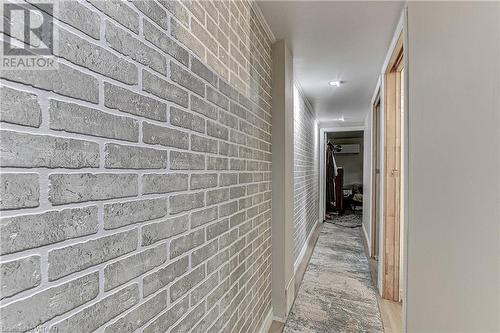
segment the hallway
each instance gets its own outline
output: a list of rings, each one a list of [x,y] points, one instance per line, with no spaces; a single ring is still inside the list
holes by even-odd
[[[1,3],[0,100],[0,332],[102,333],[341,333],[500,332],[500,154],[500,2],[444,1],[111,0],[9,0]]]
[[[327,332],[383,332],[382,324],[375,291],[371,281],[368,261],[363,248],[362,238],[359,228],[347,228],[328,223],[324,223],[321,227],[321,232],[304,277],[298,294],[284,329],[285,333],[312,332],[316,333]]]

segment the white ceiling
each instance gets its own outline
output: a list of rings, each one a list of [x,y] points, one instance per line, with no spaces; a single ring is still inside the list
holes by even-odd
[[[258,4],[277,40],[286,38],[294,58],[294,75],[314,108],[321,123],[343,117],[346,122],[362,122],[370,107],[370,103],[382,65],[402,11],[404,2],[390,1],[386,2],[376,1],[359,2],[355,1],[346,2],[332,1],[259,1]],[[344,83],[338,88],[329,86],[329,81],[339,80]]]

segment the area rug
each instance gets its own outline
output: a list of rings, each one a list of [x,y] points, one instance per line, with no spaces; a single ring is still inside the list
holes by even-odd
[[[371,281],[368,261],[364,251],[360,232],[361,228],[347,228],[325,222],[321,227],[320,235],[295,301],[284,328],[284,333],[342,333],[361,332],[384,333],[379,310],[376,293]]]
[[[328,219],[325,222],[334,224],[339,226],[352,228],[361,227],[362,223],[362,212],[347,212],[342,215],[330,215]]]

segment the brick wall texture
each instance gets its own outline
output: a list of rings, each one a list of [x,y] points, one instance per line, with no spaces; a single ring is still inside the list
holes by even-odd
[[[54,24],[59,33],[58,70],[33,71],[7,70],[1,72],[1,221],[0,225],[1,329],[16,332],[38,328],[52,332],[256,332],[271,308],[271,43],[249,2],[243,1],[60,1]]]
[[[307,239],[319,218],[319,157],[318,128],[314,114],[310,107],[305,103],[305,99],[299,89],[295,88],[294,91],[294,197],[294,254],[295,262],[300,259],[300,254],[306,244]]]

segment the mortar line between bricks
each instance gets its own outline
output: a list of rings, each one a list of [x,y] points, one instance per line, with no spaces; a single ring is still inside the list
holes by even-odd
[[[97,104],[72,97],[59,94],[52,91],[34,87],[3,78],[1,78],[0,82],[4,83],[4,81],[10,83],[7,85],[19,86],[24,90],[27,88],[37,90],[39,96],[47,94],[47,98],[54,98],[60,100],[67,101],[88,107],[93,108],[113,114],[131,117],[137,117],[141,119],[147,119],[154,122],[155,120],[135,115],[129,113],[106,107],[100,101],[104,99],[104,95],[103,91],[99,91],[99,101]],[[83,73],[93,76],[97,78],[98,82],[109,82],[122,88],[124,88],[132,92],[146,96],[165,104],[168,106],[174,106],[186,110],[188,109],[179,105],[174,102],[168,101],[155,95],[139,89],[116,80],[107,77],[101,74],[91,71],[84,67],[74,64],[63,58],[58,58],[58,61],[63,64],[67,65],[78,70],[83,70]],[[237,101],[232,102],[242,107],[248,112],[252,114],[262,121],[266,122],[269,126],[271,125],[257,115],[244,107]],[[220,109],[217,105],[209,101],[205,101],[217,109]],[[239,119],[246,122],[251,125],[255,126],[239,116],[235,115]],[[194,113],[198,115],[210,120],[212,119],[202,114]],[[175,85],[176,84],[166,77],[164,78]],[[177,86],[184,90],[185,88],[181,86]],[[225,110],[227,113],[232,114],[230,111]],[[108,112],[110,111],[115,111],[112,113]],[[165,122],[157,122],[161,124]],[[229,99],[225,94],[224,96]]]
[[[183,275],[179,276],[173,280],[167,285],[159,289],[152,294],[147,297],[155,297],[153,295],[157,295],[163,291],[168,290],[172,285],[186,276],[193,271],[193,267],[190,270],[186,271]],[[223,267],[219,267],[218,270],[214,271],[210,276],[205,276],[205,278],[191,288],[191,290],[195,289],[198,286],[204,283],[209,277],[219,273],[219,270]],[[147,326],[149,322],[151,322],[155,320],[172,307],[165,309],[158,314],[149,321],[143,325],[143,327]],[[145,273],[146,274],[153,273],[159,271],[166,264],[162,264],[154,269]],[[173,303],[175,304],[179,302],[185,298],[190,296],[188,292],[178,299]],[[196,249],[191,249],[189,254],[184,252],[182,256],[183,257],[188,256],[190,259],[190,254]],[[201,303],[203,300],[207,298],[210,293],[209,293],[203,297],[201,301],[197,304]],[[181,257],[177,257],[172,260],[179,260]],[[176,325],[174,324],[171,326],[173,327]],[[216,253],[212,258],[217,255]],[[238,253],[234,255],[235,257]],[[218,286],[221,284],[219,282]],[[226,294],[230,291],[228,290]],[[229,276],[226,278],[229,279]],[[182,319],[178,320],[181,321]],[[205,265],[205,263],[202,264]],[[170,304],[170,298],[169,301]]]
[[[49,288],[59,286],[97,271],[107,266],[124,258],[132,256],[147,249],[139,249],[140,248],[120,256],[93,266],[87,268],[73,273],[53,281],[45,281],[46,283],[37,287],[35,293],[46,290]],[[114,288],[103,293],[105,297],[116,292],[116,291],[121,289],[122,286],[132,282],[132,281],[136,282],[135,280],[143,277],[152,272],[149,270],[135,278],[125,282]],[[29,298],[33,293],[34,289],[31,289],[29,294],[26,298],[19,294],[7,300],[2,300],[0,303],[2,307],[16,302],[20,300]],[[153,248],[167,245],[167,241],[161,241],[148,248]],[[129,230],[137,229],[137,226],[134,227]],[[88,304],[86,303],[81,305],[84,307]],[[103,298],[99,298],[100,301]]]
[[[71,317],[76,314],[85,309],[90,308],[94,305],[100,302],[105,298],[121,291],[125,289],[130,287],[136,283],[135,281],[130,281],[126,283],[115,289],[110,293],[103,295],[99,292],[98,296],[91,300],[65,313],[55,317],[48,321],[42,324],[43,326],[48,327],[61,322]],[[103,327],[110,323],[108,320],[103,326]],[[101,282],[99,279],[99,288]],[[117,317],[121,316],[121,312]],[[138,305],[141,301],[140,299]],[[116,317],[112,318],[115,319]]]
[[[70,238],[62,241],[48,244],[7,254],[2,254],[2,262],[16,260],[27,256],[36,255],[45,252],[50,252],[50,250],[59,249],[71,246],[76,244],[83,243],[93,240],[97,240],[104,237],[111,236],[121,233],[125,233],[139,228],[139,224],[132,224],[124,227],[117,231],[115,229],[109,230],[100,230],[94,233],[74,238]],[[66,280],[71,274],[55,281],[58,281],[62,279]],[[97,264],[86,269],[100,265],[101,264]],[[49,283],[55,282],[53,280]],[[0,302],[4,302],[5,300],[0,301]],[[73,274],[78,272],[74,272]]]
[[[69,24],[62,21],[55,17],[54,16],[52,21],[54,25],[84,40],[84,41],[103,49],[113,54],[119,58],[127,61],[132,63],[131,59],[117,51],[108,45],[105,36],[105,20],[100,19],[100,32],[101,36],[98,40],[91,38],[87,35]],[[80,66],[79,64],[75,66]],[[95,72],[93,71],[89,69],[90,71]]]
[[[245,186],[246,189],[249,185],[257,186],[256,192],[246,195],[248,196],[233,199],[229,199],[229,201],[227,201],[215,204],[213,207],[218,207],[229,202],[236,202],[238,207],[241,203],[242,199],[249,198],[251,202],[250,206],[246,207],[242,209],[238,209],[233,215],[238,214],[242,211],[246,211],[254,207],[265,207],[263,206],[266,202],[270,202],[269,195],[267,201],[265,193],[270,193],[270,180],[268,176],[270,172],[268,170],[271,162],[267,160],[266,155],[270,153],[269,149],[263,150],[260,149],[260,147],[266,147],[259,144],[258,148],[251,147],[250,149],[255,152],[260,151],[262,152],[262,159],[259,158],[255,159],[245,159],[238,157],[240,156],[232,157],[213,154],[216,158],[225,158],[229,163],[233,158],[236,160],[241,160],[244,164],[246,170],[230,170],[229,165],[227,170],[170,170],[170,163],[167,164],[167,170],[170,171],[189,174],[190,178],[193,174],[211,172],[215,173],[219,175],[232,173],[237,175],[242,173],[257,174],[260,181],[256,181],[249,183],[239,183],[224,187],[217,182],[217,186],[214,188],[201,188],[205,194],[209,191],[213,189],[226,188],[235,188],[241,186]],[[259,285],[259,293],[255,287],[251,287],[253,288],[247,292],[251,293],[251,296],[245,296],[247,307],[238,306],[237,310],[241,316],[245,316],[245,312],[250,309],[250,304],[256,304],[254,301],[256,297],[259,297],[259,301],[266,299],[268,292],[263,294],[261,292],[266,286],[260,287],[261,281],[268,279],[268,275],[260,278],[255,282],[255,286]],[[240,236],[238,231],[238,236],[235,242],[237,242],[241,239],[245,238],[245,243],[250,242],[247,238],[249,234],[254,232],[254,230],[261,230],[263,231],[267,229],[262,227],[268,223],[264,221],[257,224],[257,222],[252,222],[259,216],[263,216],[265,220],[266,213],[270,210],[263,210],[263,211],[249,220],[245,220],[244,224],[251,223],[251,229],[247,231]],[[135,172],[138,176],[138,182],[141,182],[142,176],[146,173],[161,173],[165,171],[163,169],[147,170],[148,171],[133,169],[125,169],[119,171],[115,169],[104,169],[108,173]],[[115,198],[110,200],[102,201],[98,201],[97,203],[100,208],[99,209],[100,215],[103,205],[113,202],[133,201],[137,199],[142,196],[142,191],[139,191],[137,197],[119,198]],[[256,253],[262,253],[260,257],[266,258],[265,248],[268,248],[267,240],[259,236],[260,245],[251,253],[247,256],[252,256]],[[63,318],[68,318],[72,315],[79,312],[83,308],[92,306],[95,301],[91,301],[77,308],[70,311],[70,312],[58,317],[53,321],[60,321],[65,319]],[[139,24],[142,25],[143,20],[147,18],[149,23],[150,22],[156,27],[157,25],[139,11],[133,6],[126,5],[130,8],[135,12],[139,14]],[[244,319],[238,321],[247,327],[254,321],[257,316],[252,315]],[[47,172],[80,173],[80,170],[69,170],[64,168],[55,170],[49,168]],[[107,323],[98,330],[103,331],[105,326],[117,321],[125,315],[125,313],[130,313],[126,311],[120,314],[119,316],[107,321]],[[101,164],[100,169],[104,168],[102,159],[104,158],[102,150],[102,146],[110,142],[115,142],[117,141],[103,139],[101,144],[100,138],[98,140],[101,145]],[[92,201],[90,202],[81,203],[75,204],[70,204],[61,206],[53,207],[57,209],[64,208],[74,205],[77,206],[91,204],[96,202]],[[216,223],[221,219],[217,218],[216,220],[202,226],[190,230],[200,230]],[[265,143],[265,139],[260,139],[259,134],[260,133],[256,133],[255,136],[247,134],[242,132],[243,135],[250,137],[252,136],[256,138],[256,142],[260,142]],[[101,20],[101,24],[104,24],[105,20],[103,18],[105,17],[103,13],[96,10],[89,4],[85,3],[84,6],[94,9],[94,11],[100,13]],[[190,311],[187,311],[185,315],[178,319],[172,326],[177,325],[178,322],[182,320],[188,316]],[[188,187],[188,190],[184,192],[179,192],[179,194],[192,193],[198,192],[190,187]],[[146,223],[141,222],[137,224],[139,228],[150,223],[155,223],[148,220]],[[137,65],[137,62],[132,61],[132,63],[138,67],[138,71],[139,79],[142,72],[139,65]],[[232,231],[239,230],[241,226],[236,226],[228,230],[226,234]],[[232,258],[239,256],[246,247],[243,247],[240,251],[236,252]],[[248,169],[250,166],[246,164],[251,162],[253,162],[257,165],[251,167],[255,167],[255,169]],[[257,118],[267,122],[259,116],[252,112],[253,111],[248,110],[247,112],[251,113]],[[120,86],[124,86],[120,83],[114,82],[114,80],[108,79],[103,79],[111,82]],[[135,308],[139,307],[141,303],[144,304],[144,300],[141,294],[141,299]],[[166,102],[161,98],[161,102],[169,106],[175,105],[172,103]],[[134,143],[130,144],[127,142],[121,142],[120,140],[119,144],[134,146]],[[236,144],[235,147],[248,147],[246,142],[242,145]],[[182,150],[174,149],[166,148],[166,151],[184,151]],[[165,199],[169,198],[176,193],[172,194],[168,194],[164,195]],[[133,92],[135,88],[127,86],[124,87]],[[129,117],[135,119],[140,119],[141,124],[144,119],[139,117]],[[215,272],[216,275],[221,270],[223,266],[220,266]],[[124,114],[118,111],[113,110],[114,113],[125,116]],[[159,147],[147,145],[147,147],[156,148],[163,150],[159,145]],[[266,264],[267,260],[262,260],[260,267]],[[137,283],[142,283],[142,278],[141,277],[137,278]],[[90,138],[86,135],[82,135],[84,140],[88,140]],[[188,255],[190,259],[192,251],[197,250],[194,247]],[[260,167],[260,163],[266,166],[264,170]],[[110,291],[111,292],[120,289],[123,285]],[[192,304],[189,307],[190,310],[197,306]],[[137,81],[139,82],[137,90],[140,90],[141,81]],[[123,229],[121,228],[113,230],[116,233]],[[139,233],[138,242],[141,242],[141,233]],[[149,95],[142,91],[138,91],[142,95]],[[134,253],[141,251],[142,247],[139,247]],[[105,32],[101,27],[101,35],[102,37]],[[167,81],[171,83],[168,73],[167,72]],[[99,77],[99,75],[92,73],[92,77]],[[145,146],[145,144],[141,143],[137,143],[138,146]],[[205,156],[212,156],[209,154],[200,152]],[[104,44],[106,39],[101,38],[101,42]],[[253,106],[258,105],[252,100],[251,102]],[[165,266],[169,261],[167,260],[165,264],[160,265],[159,267]],[[253,127],[259,127],[252,124],[248,122],[249,125]],[[81,71],[85,70],[77,66],[76,68]],[[201,244],[200,248],[204,246],[208,241]],[[258,113],[261,114],[261,107],[259,106]],[[218,143],[223,142],[229,142],[229,140],[225,141],[221,141],[217,140]],[[169,310],[168,307],[161,312],[165,312]],[[249,66],[252,64],[247,61],[246,65]],[[22,168],[12,168],[12,170],[18,170]],[[184,214],[180,213],[172,216],[178,216]],[[207,120],[202,115],[198,115],[203,119]],[[257,307],[260,309],[265,306],[261,305]],[[95,169],[92,169],[88,172],[95,172]],[[170,238],[166,240],[169,242],[174,238]],[[171,125],[169,119],[167,119],[167,123]],[[150,270],[144,274],[149,274],[152,270]],[[170,25],[170,20],[167,20],[167,24]],[[127,256],[121,256],[117,260],[125,257]],[[200,281],[200,285],[202,283],[207,279]],[[145,120],[149,122],[155,123],[154,121]],[[106,45],[106,49],[109,50],[109,46]],[[158,100],[154,97],[149,97],[155,100]],[[171,115],[167,112],[167,118]],[[199,210],[205,209],[205,207],[201,207]],[[241,288],[247,288],[245,284]],[[139,32],[139,36],[142,37],[141,32]],[[142,131],[142,127],[141,125],[139,130]],[[190,132],[189,136],[195,133]],[[194,323],[190,326],[193,327],[196,323]],[[110,112],[106,108],[105,112]],[[139,190],[143,187],[139,185]],[[141,326],[143,327],[149,323],[147,323]],[[196,76],[197,75],[191,72],[191,74]],[[186,295],[193,290],[192,288]],[[253,267],[251,268],[254,270],[257,268]],[[201,318],[196,321],[198,322],[202,319]],[[109,19],[113,22],[116,20]],[[260,75],[257,70],[256,74]],[[95,108],[92,104],[90,107]],[[198,154],[195,152],[189,152],[191,153]],[[189,214],[191,212],[186,212],[184,213]],[[228,216],[224,218],[229,218],[231,215]],[[194,17],[190,13],[190,17]],[[34,90],[30,88],[30,92]],[[100,99],[102,103],[102,95]],[[160,124],[158,125],[162,126],[165,124]],[[270,236],[270,232],[266,234]],[[215,257],[220,251],[214,255]],[[171,31],[171,28],[166,30]],[[191,50],[189,51],[191,55],[192,56]],[[23,90],[26,89],[23,85]],[[103,281],[100,281],[101,286]],[[72,68],[74,66],[68,65]],[[192,113],[190,109],[188,112]],[[142,139],[142,132],[140,136]],[[208,137],[203,135],[202,135],[202,137]],[[130,284],[134,283],[132,280]],[[221,310],[221,317],[223,310]],[[73,101],[70,97],[69,100]],[[225,128],[232,130],[228,127]],[[264,187],[260,186],[261,183]],[[147,195],[144,197],[149,198]],[[20,213],[26,212],[25,210]],[[205,13],[206,17],[207,15],[209,14]],[[120,24],[120,28],[123,28]],[[171,210],[169,207],[169,213]],[[204,262],[203,265],[207,265]],[[142,293],[142,288],[140,288],[140,289]],[[97,301],[100,299],[96,299],[96,303]],[[237,101],[238,105],[240,103]],[[125,59],[129,59],[128,57]],[[165,59],[169,59],[168,57]],[[180,107],[176,105],[176,107]],[[129,114],[126,115],[131,116]],[[166,126],[170,128],[172,127]],[[54,132],[50,132],[51,134]],[[258,209],[259,211],[262,209]],[[168,286],[165,288],[169,288]],[[190,95],[192,94],[188,93]]]
[[[82,141],[91,142],[103,145],[110,144],[117,144],[122,146],[126,146],[142,148],[148,148],[160,151],[173,151],[226,159],[230,160],[235,159],[247,161],[269,163],[267,160],[243,157],[222,155],[218,153],[212,153],[203,151],[199,151],[186,148],[186,149],[158,144],[146,144],[138,142],[133,142],[116,139],[77,133],[49,129],[45,131],[39,131],[39,129],[13,124],[2,124],[2,131],[14,131],[17,133],[22,133],[34,135],[41,135],[50,136],[55,138],[81,140]],[[41,168],[53,170],[59,169],[70,170],[82,170],[86,169],[101,170],[140,170],[135,168],[105,168],[102,162],[100,167],[92,168],[51,168],[41,167]],[[214,140],[218,142],[228,142],[212,136],[202,134],[198,132],[188,129],[182,129],[183,132],[189,135],[195,135]],[[249,149],[269,154],[268,151],[251,148]],[[148,169],[140,168],[144,170],[160,170],[166,168],[154,168]],[[24,169],[33,167],[3,167],[6,168],[15,168]],[[249,147],[231,142],[230,143],[239,147]],[[171,127],[161,126],[164,127],[179,130],[179,127]],[[104,159],[104,151],[99,153]],[[176,169],[179,170],[189,170],[187,169]],[[237,169],[226,169],[229,170],[235,170]],[[239,171],[247,171],[245,170],[237,170]],[[246,170],[250,172],[254,170]]]
[[[130,196],[126,197],[119,197],[101,200],[92,200],[81,202],[76,202],[54,205],[50,205],[45,208],[40,206],[39,207],[22,209],[22,215],[31,214],[36,214],[42,212],[48,209],[51,210],[60,210],[70,208],[79,208],[94,205],[101,202],[107,204],[126,201],[127,202],[134,201],[134,198],[138,200],[138,196]],[[143,199],[152,199],[160,197],[170,196],[180,194],[198,193],[204,190],[222,189],[227,188],[243,186],[254,184],[256,185],[269,183],[269,181],[261,181],[252,183],[228,185],[211,188],[195,189],[191,190],[189,189],[174,191],[166,193],[159,193],[143,194]],[[2,213],[2,217],[11,217],[16,216],[16,210],[4,210]],[[204,174],[202,170],[197,170],[193,173],[188,172],[175,172],[182,174]],[[65,171],[65,174],[81,174],[80,170],[71,172],[67,172],[71,170],[57,170],[61,172]],[[212,172],[222,174],[229,174],[238,173],[238,171],[225,170],[225,173],[221,173],[215,170]],[[107,173],[115,174],[114,172],[90,172],[94,174],[109,174]],[[34,173],[33,169],[22,169],[29,173]],[[116,172],[116,174],[127,174],[131,171]],[[156,172],[146,172],[143,174],[156,174]],[[17,170],[8,171],[9,169],[5,173],[13,172],[17,173]],[[238,199],[249,197],[252,195],[247,195]],[[52,172],[51,174],[57,174],[57,172]],[[46,170],[50,172],[51,170]]]
[[[175,282],[180,280],[185,276],[189,274],[190,270],[192,273],[192,269],[187,271],[184,275],[178,277],[167,285],[155,292],[155,294],[159,293],[163,290],[170,288]],[[215,271],[211,274],[205,277],[204,279],[194,286],[190,289],[193,290],[208,280],[212,276],[219,273],[222,268],[222,266]],[[146,327],[149,323],[154,321],[158,318],[164,313],[169,311],[169,307],[155,316],[147,323],[143,326]],[[202,302],[206,300],[211,293],[207,293],[199,302],[191,306],[193,308]],[[221,299],[230,292],[231,288],[229,288],[220,298],[219,300],[212,305],[212,309],[216,304],[220,303],[220,299]],[[219,280],[217,287],[221,285],[226,280],[230,279],[230,276],[228,276],[222,281]],[[191,296],[187,293],[175,301],[178,302],[186,297]],[[233,255],[233,257],[239,256],[239,252]],[[184,316],[177,321],[179,322],[183,320]],[[208,258],[212,258],[218,255],[216,254]],[[175,327],[175,323],[170,327]],[[237,242],[236,239],[233,244]],[[254,250],[258,252],[258,249]],[[226,250],[229,246],[225,248]],[[233,286],[236,282],[232,284]],[[177,258],[173,260],[177,260]],[[205,265],[205,263],[202,264]]]
[[[69,239],[59,242],[41,246],[36,248],[24,250],[8,254],[2,255],[2,261],[9,261],[32,255],[36,255],[42,251],[61,248],[108,236],[133,230],[144,226],[158,223],[173,217],[190,215],[194,213],[203,211],[208,208],[219,207],[219,206],[232,201],[225,201],[214,205],[201,207],[200,209],[181,213],[174,215],[168,215],[143,222],[139,222],[130,224],[116,228],[105,230],[101,230],[96,233]],[[257,204],[224,217],[220,217],[208,223],[203,224],[195,228],[191,228],[179,234],[172,236],[166,239],[176,239],[189,234],[194,231],[203,229],[210,224],[214,224],[235,215],[254,207],[261,205],[262,204]],[[163,241],[161,240],[147,246],[139,246],[133,253],[136,251],[155,247]],[[229,232],[235,228],[240,227],[238,225],[229,229],[218,237]],[[109,261],[105,261],[109,263],[114,260],[113,258]],[[256,215],[263,215],[265,212]],[[122,256],[115,259],[124,258]],[[202,246],[207,244],[205,242]]]

